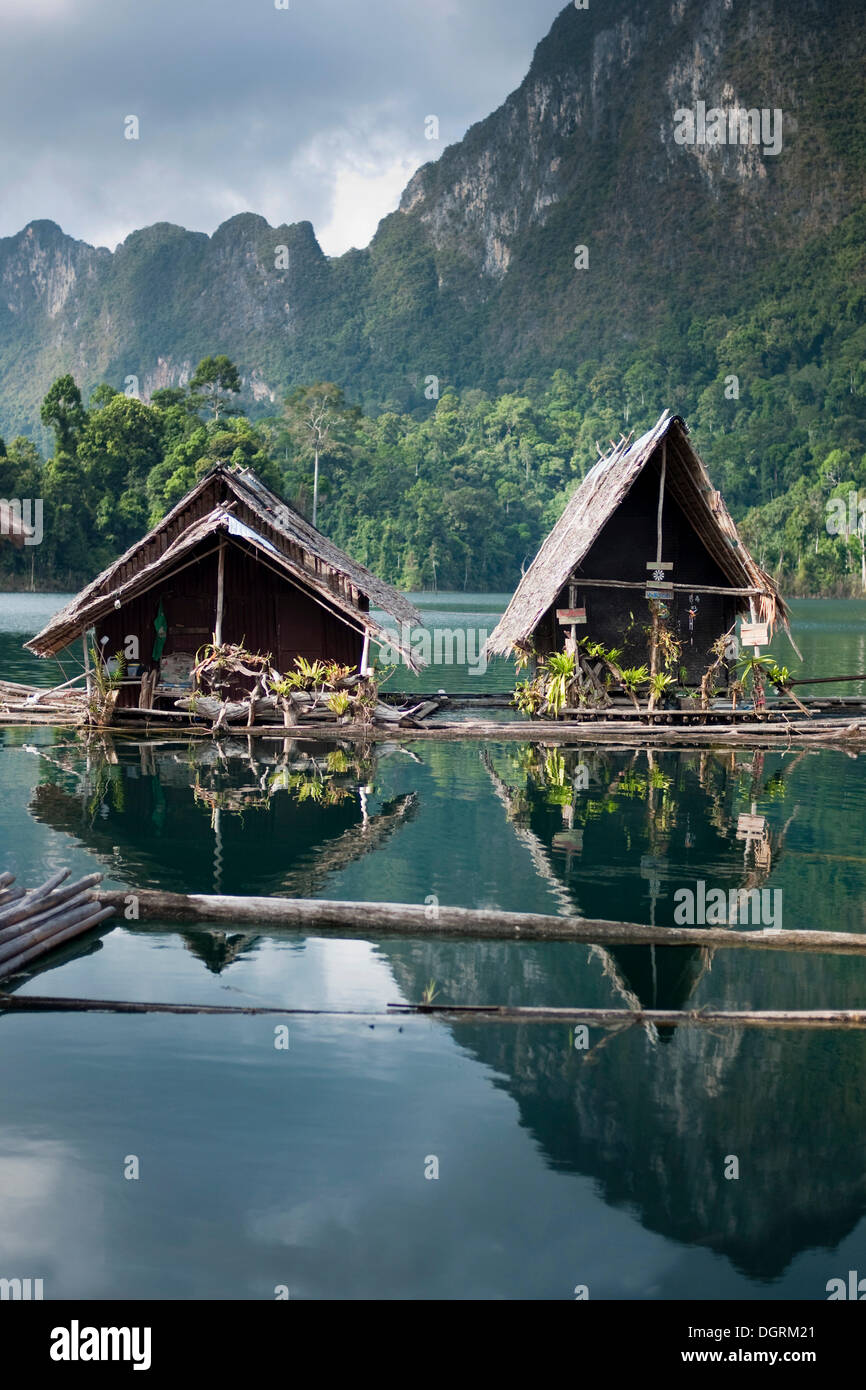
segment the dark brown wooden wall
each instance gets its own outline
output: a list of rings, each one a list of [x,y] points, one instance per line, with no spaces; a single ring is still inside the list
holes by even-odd
[[[580,568],[587,577],[645,582],[652,577],[645,562],[655,558],[659,471],[652,462],[643,472],[619,508],[600,533]],[[577,631],[609,646],[625,649],[622,660],[626,666],[648,663],[648,638],[643,629],[650,625],[649,605],[643,593],[637,590],[584,589],[577,581],[577,605],[587,607],[587,624]],[[737,599],[713,595],[699,595],[693,633],[688,630],[689,594],[677,592],[667,605],[671,612],[667,623],[684,644],[681,662],[692,682],[699,680],[711,658],[707,652],[712,642],[735,622]],[[663,560],[674,562],[671,578],[676,582],[727,587],[730,582],[707,551],[677,502],[666,492],[662,516]],[[540,626],[536,643],[541,650],[563,649],[565,631],[556,624],[555,609],[568,606],[568,589],[566,585]],[[631,638],[626,642],[626,634],[631,625]]]

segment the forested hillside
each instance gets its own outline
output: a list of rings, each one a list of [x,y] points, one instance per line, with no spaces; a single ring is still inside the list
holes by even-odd
[[[209,468],[219,461],[251,467],[307,516],[312,509],[312,420],[325,418],[320,450],[319,526],[386,581],[408,588],[509,590],[599,452],[625,425],[639,431],[656,420],[658,392],[652,376],[636,365],[622,377],[599,363],[586,363],[576,374],[557,369],[549,385],[533,380],[522,390],[491,397],[478,390],[446,391],[423,418],[389,411],[367,416],[334,384],[320,383],[293,391],[280,415],[252,422],[233,413],[234,392],[217,393],[217,401],[194,390],[172,388],[157,392],[150,406],[102,385],[85,408],[72,378],[57,381],[41,410],[58,443],[47,463],[24,437],[0,448],[0,496],[44,499],[43,543],[20,550],[0,547],[0,582],[5,587],[76,587],[142,534]],[[847,519],[850,492],[866,493],[866,461],[856,437],[855,401],[850,379],[825,369],[823,396],[829,406],[815,409],[817,369],[799,374],[799,394],[778,389],[792,436],[798,430],[804,441],[797,459],[781,443],[775,464],[783,495],[746,515],[744,530],[762,564],[785,575],[789,592],[860,593],[862,533],[832,534],[826,528],[828,498],[842,497]],[[752,450],[773,417],[768,405],[727,402],[719,385],[700,394],[692,422],[714,475],[742,507],[774,481],[756,468],[750,478],[740,470],[731,442]],[[809,445],[809,425],[833,410],[837,424],[848,416],[848,445],[827,449],[821,429]],[[730,410],[728,429],[718,426]]]

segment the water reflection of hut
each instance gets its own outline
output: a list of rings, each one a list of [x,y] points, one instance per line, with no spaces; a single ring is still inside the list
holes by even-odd
[[[188,683],[196,652],[208,641],[240,644],[250,651],[269,655],[280,672],[290,671],[296,658],[332,660],[360,667],[371,642],[392,641],[371,615],[371,604],[401,622],[418,623],[421,617],[407,599],[350,557],[279,498],[251,472],[219,465],[205,476],[152,530],[105,570],[25,645],[38,656],[48,658],[93,629],[95,650],[127,653],[129,677],[120,689],[120,705],[140,702],[142,676],[158,678],[155,698],[176,696]]]
[[[560,913],[596,919],[665,923],[660,911],[672,912],[671,888],[695,879],[695,864],[712,863],[739,888],[752,888],[767,877],[772,855],[779,859],[787,826],[775,833],[765,830],[765,860],[743,863],[736,835],[735,797],[741,769],[731,755],[682,750],[659,755],[650,750],[614,754],[563,748],[552,750],[530,744],[515,758],[522,774],[521,785],[509,785],[486,749],[481,756],[518,841],[527,848],[534,871],[552,888]],[[633,1006],[683,1009],[713,960],[712,948],[625,947],[592,948],[618,993]],[[763,765],[761,754],[752,761],[753,796],[758,794],[754,781]],[[639,884],[640,907],[634,902]]]
[[[378,847],[416,814],[417,800],[414,792],[393,797],[373,811],[367,789],[374,775],[375,755],[358,756],[356,749],[286,740],[282,746],[264,747],[255,740],[227,740],[219,750],[209,744],[191,748],[112,745],[110,759],[102,745],[93,745],[86,756],[76,744],[45,757],[49,778],[35,786],[29,809],[34,818],[71,837],[94,853],[113,875],[134,889],[158,885],[166,890],[317,897],[333,875]],[[248,946],[251,937],[216,931],[184,934],[191,948],[212,969],[222,968]],[[302,796],[307,786],[333,786],[331,797]]]
[[[653,429],[632,444],[624,440],[590,470],[524,575],[488,645],[489,652],[507,655],[515,648],[532,650],[539,656],[562,650],[564,632],[571,632],[570,642],[584,635],[623,652],[623,666],[647,661],[647,644],[641,632],[638,606],[644,598],[657,608],[669,630],[684,644],[678,663],[695,682],[703,675],[711,645],[732,628],[740,612],[772,627],[777,619],[787,626],[787,611],[773,579],[758,566],[739,536],[720,493],[714,490],[704,465],[691,445],[684,420],[665,411]]]

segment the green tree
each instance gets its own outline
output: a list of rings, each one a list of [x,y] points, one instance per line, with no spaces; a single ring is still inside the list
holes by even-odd
[[[81,393],[72,376],[67,374],[56,379],[43,400],[40,415],[43,424],[54,431],[56,451],[67,454],[74,452],[77,441],[86,421],[86,413],[83,407]]]
[[[206,356],[199,363],[189,383],[190,399],[197,409],[208,408],[215,421],[225,414],[243,414],[240,404],[230,399],[241,391],[242,383],[237,367],[226,355]]]

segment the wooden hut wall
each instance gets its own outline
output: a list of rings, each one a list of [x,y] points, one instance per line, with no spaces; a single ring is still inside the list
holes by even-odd
[[[581,573],[588,577],[645,583],[654,581],[646,563],[656,557],[659,472],[656,454],[596,539],[581,566]],[[623,649],[623,664],[638,665],[648,662],[649,605],[642,591],[583,587],[577,579],[577,606],[586,606],[587,626],[578,628],[578,637],[586,634],[607,645]],[[675,591],[673,599],[666,601],[671,614],[666,623],[683,644],[681,663],[692,683],[700,679],[709,662],[708,647],[733,624],[737,613],[737,600],[720,595],[697,595],[693,632],[689,631],[689,593]],[[707,551],[676,499],[666,490],[662,518],[662,560],[673,562],[673,570],[668,572],[673,582],[728,587],[730,582]],[[556,608],[569,607],[569,587],[565,586],[538,628],[537,645],[541,651],[563,649],[565,631],[556,622]]]
[[[271,653],[278,670],[291,670],[296,657],[331,659],[350,665],[359,664],[364,638],[342,619],[236,544],[227,542],[224,581],[223,641],[242,643],[251,651]],[[141,668],[153,666],[154,623],[161,600],[169,629],[162,655],[195,654],[201,646],[212,640],[215,622],[218,569],[217,537],[211,535],[200,545],[201,558],[169,576],[143,594],[124,603],[96,624],[97,646],[101,649],[101,639],[106,636],[105,651],[110,656],[124,649],[128,636],[138,636]],[[138,704],[138,686],[122,686],[119,705]]]
[[[273,569],[236,545],[229,545],[226,554],[223,635],[225,641],[243,643],[249,650],[271,652],[278,669],[284,672],[292,669],[295,658],[335,660],[348,665],[357,665],[361,658],[363,638],[360,632],[308,594],[278,576]]]

